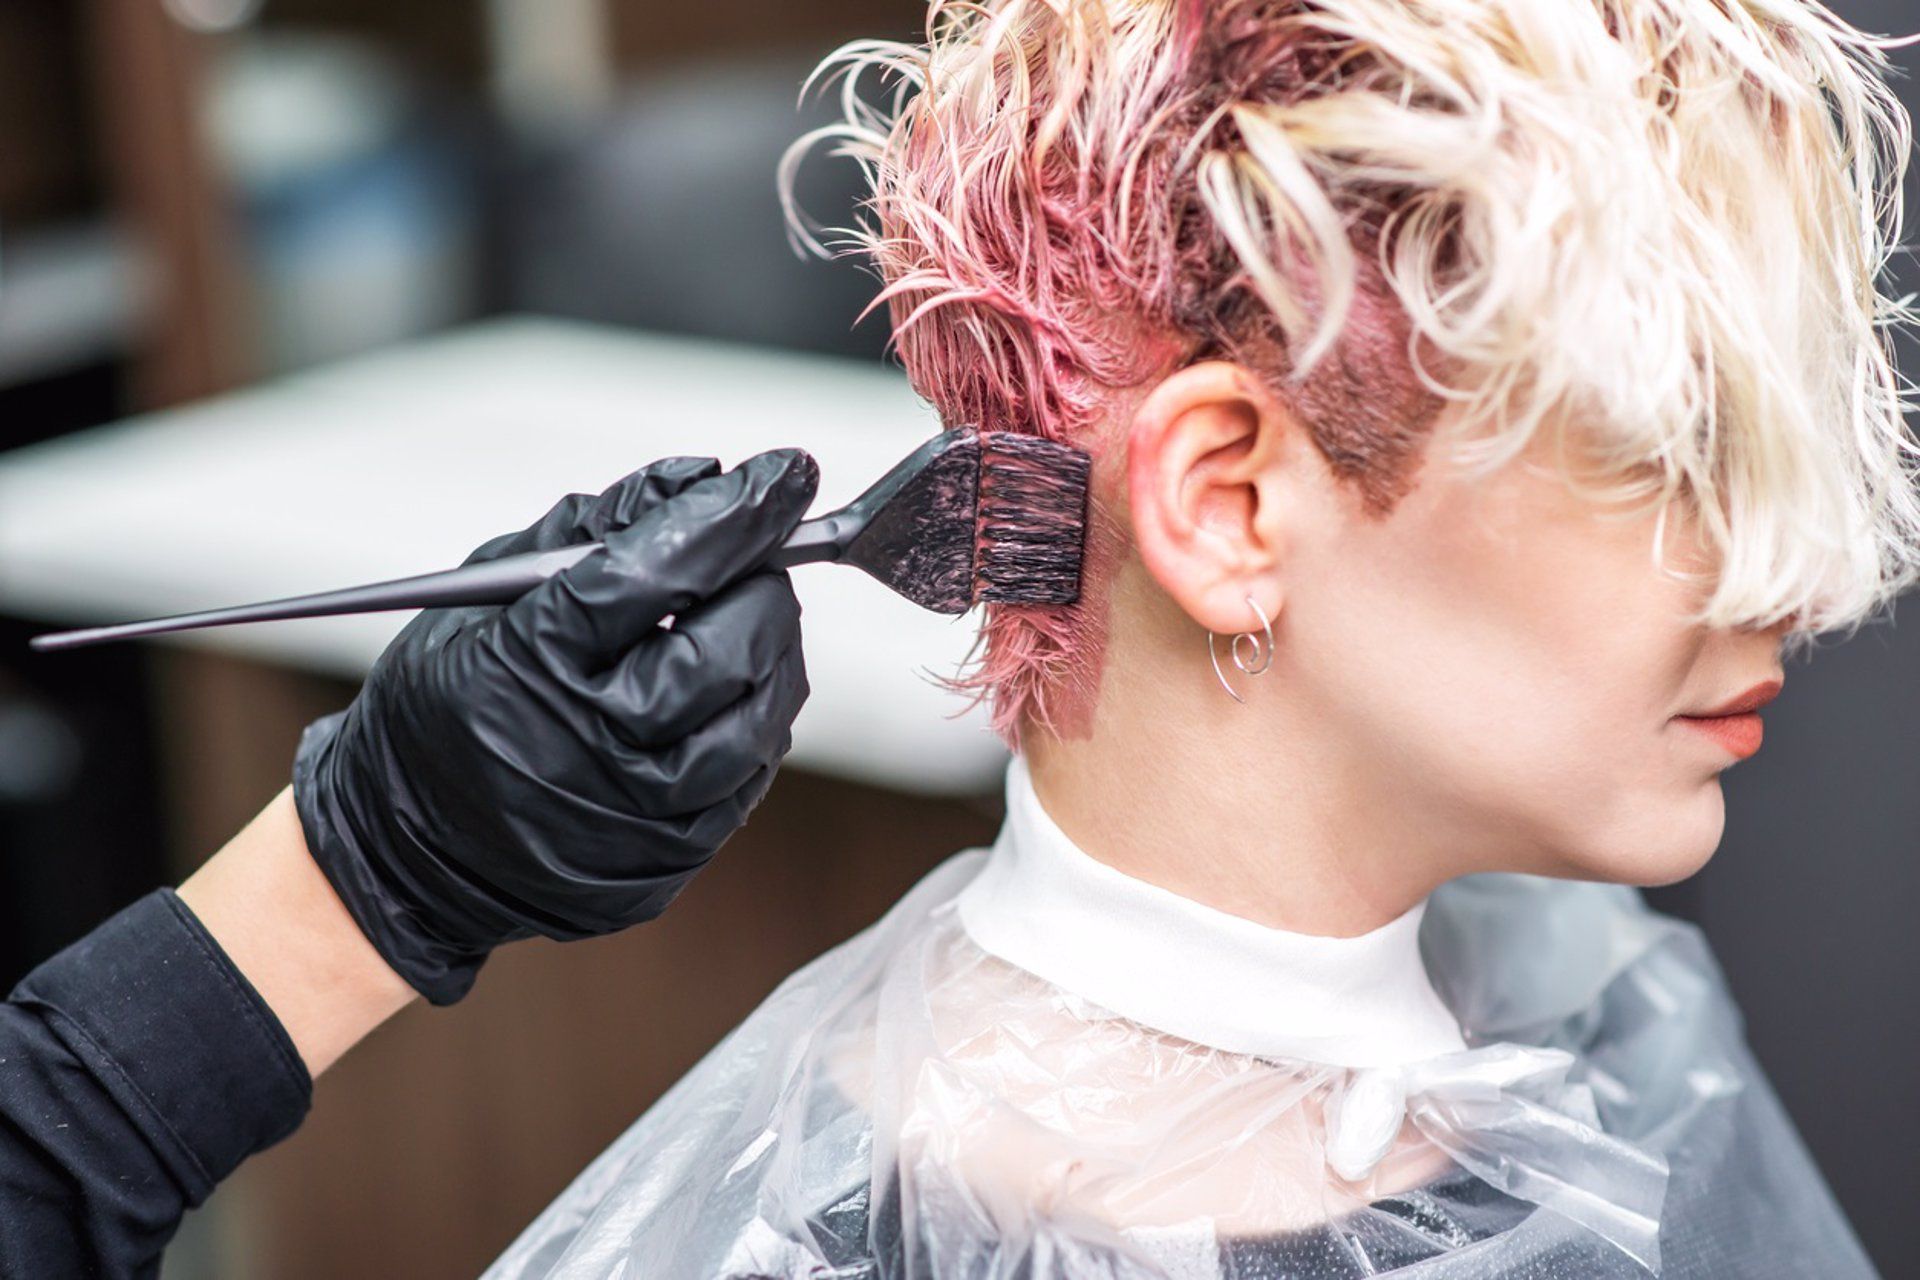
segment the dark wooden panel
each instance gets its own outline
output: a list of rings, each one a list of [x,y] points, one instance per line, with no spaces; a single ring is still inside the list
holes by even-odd
[[[67,0],[9,0],[0,6],[0,218],[11,224],[80,215],[89,211],[97,196],[98,172],[75,12]]]
[[[91,80],[108,169],[108,196],[116,213],[148,253],[147,316],[137,346],[133,380],[136,400],[143,407],[177,404],[236,386],[249,366],[235,238],[214,161],[203,141],[199,103],[208,42],[174,23],[157,0],[89,0]]]

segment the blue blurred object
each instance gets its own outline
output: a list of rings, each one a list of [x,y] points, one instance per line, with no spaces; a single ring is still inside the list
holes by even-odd
[[[445,326],[473,314],[476,300],[474,182],[459,141],[427,113],[398,65],[360,42],[312,34],[253,34],[232,43],[217,63],[208,103],[210,133],[242,214],[253,289],[257,351],[263,372],[277,372],[338,358]]]

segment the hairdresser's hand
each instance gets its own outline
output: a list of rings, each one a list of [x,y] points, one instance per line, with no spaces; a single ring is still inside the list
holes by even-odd
[[[309,849],[362,928],[393,969],[436,1004],[459,999],[492,946],[537,934],[564,940],[610,932],[656,916],[747,818],[791,744],[790,727],[808,692],[800,649],[799,610],[785,573],[755,569],[802,517],[817,487],[817,467],[804,452],[763,453],[724,475],[711,459],[669,459],[634,474],[596,498],[569,497],[529,530],[486,543],[472,560],[604,539],[606,546],[506,608],[427,610],[382,655],[353,705],[308,727],[294,763],[294,793]]]

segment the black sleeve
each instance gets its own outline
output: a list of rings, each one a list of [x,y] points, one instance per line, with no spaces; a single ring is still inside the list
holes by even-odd
[[[162,1251],[182,1217],[248,1156],[289,1135],[303,1119],[310,1103],[311,1079],[278,1020],[184,903],[170,890],[160,890],[137,902],[28,975],[0,1008],[0,1277],[156,1276]]]

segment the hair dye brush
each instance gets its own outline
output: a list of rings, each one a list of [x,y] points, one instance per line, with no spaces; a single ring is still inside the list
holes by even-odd
[[[962,431],[942,434],[928,441],[853,502],[833,513],[802,522],[767,564],[782,568],[818,561],[853,564],[912,602],[937,613],[960,614],[976,602],[1067,604],[1078,600],[1091,461],[1086,452],[1019,433]],[[408,609],[509,603],[601,546],[590,542],[362,586],[137,622],[43,635],[31,640],[33,650],[54,651],[107,641],[241,623]]]

